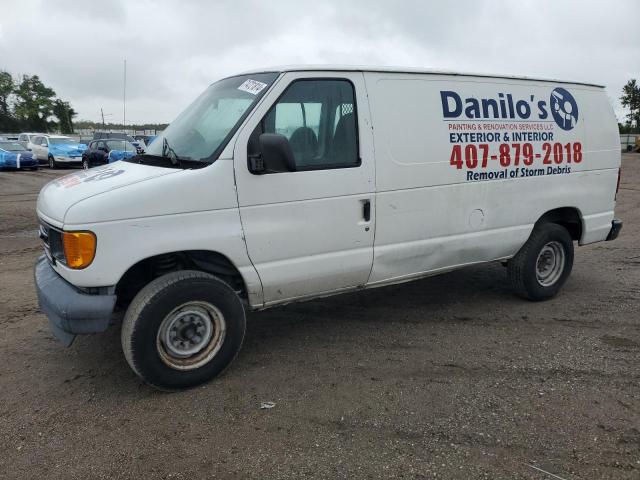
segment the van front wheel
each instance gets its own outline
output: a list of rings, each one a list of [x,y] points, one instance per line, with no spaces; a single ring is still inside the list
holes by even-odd
[[[546,300],[554,297],[565,282],[572,270],[574,256],[573,241],[568,231],[562,226],[551,223],[536,226],[526,243],[508,263],[508,278],[516,294],[524,298],[534,301]]]
[[[240,350],[246,329],[245,312],[241,301],[231,287],[213,275],[197,271],[178,271],[160,277],[151,282],[137,294],[127,310],[121,332],[122,347],[127,361],[136,374],[149,384],[161,390],[174,390],[196,386],[209,380],[221,373],[232,361]]]

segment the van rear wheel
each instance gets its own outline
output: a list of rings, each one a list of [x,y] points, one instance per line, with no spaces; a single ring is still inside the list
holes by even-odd
[[[233,360],[239,351],[245,334],[246,324],[244,308],[240,299],[230,286],[215,276],[200,271],[178,271],[160,277],[151,282],[138,293],[127,310],[123,323],[121,335],[122,346],[127,361],[136,374],[149,384],[161,390],[174,390],[192,387],[208,381],[222,372]]]
[[[550,223],[535,226],[531,235],[525,244],[508,263],[508,277],[513,289],[518,296],[534,301],[546,300],[555,296],[570,274],[572,269],[574,256],[573,241],[568,231],[562,226]]]

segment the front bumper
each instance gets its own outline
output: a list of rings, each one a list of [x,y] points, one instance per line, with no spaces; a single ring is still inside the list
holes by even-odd
[[[69,346],[78,334],[96,333],[105,331],[109,325],[116,300],[116,295],[92,295],[81,292],[63,279],[52,267],[45,255],[39,257],[35,265],[35,281],[38,300],[40,309],[47,315],[52,332],[65,346]]]
[[[623,224],[622,220],[615,219],[613,221],[612,219],[612,224],[611,229],[606,239],[606,241],[610,241],[615,240],[618,236],[622,228]]]
[[[80,163],[82,160],[82,156],[73,156],[55,155],[54,158],[56,162],[63,163]]]
[[[28,158],[22,158],[18,161],[19,160],[6,160],[0,164],[0,168],[20,169],[29,168],[33,168],[38,166],[38,161],[30,157]]]

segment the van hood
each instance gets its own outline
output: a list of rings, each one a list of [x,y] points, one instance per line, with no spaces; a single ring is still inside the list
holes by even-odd
[[[181,170],[118,161],[104,166],[80,171],[61,177],[46,184],[39,193],[37,204],[37,214],[60,225],[64,223],[66,213],[74,204],[91,197],[123,187],[153,179],[159,177],[180,172]]]

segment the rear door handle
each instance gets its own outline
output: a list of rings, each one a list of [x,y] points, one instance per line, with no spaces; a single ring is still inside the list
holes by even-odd
[[[369,222],[371,217],[371,204],[369,199],[363,201],[363,217],[365,222]]]

